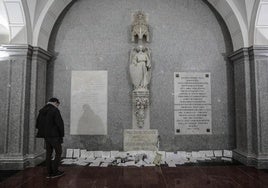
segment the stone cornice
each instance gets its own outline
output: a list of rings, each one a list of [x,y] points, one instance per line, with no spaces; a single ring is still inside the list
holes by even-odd
[[[268,58],[268,46],[251,46],[253,47],[249,47],[249,55],[253,57],[254,55],[254,58]]]
[[[43,49],[39,47],[33,47],[33,57],[35,57],[43,59],[47,61],[49,61],[54,55],[50,52],[46,51]]]
[[[10,57],[23,56],[27,56],[27,58],[39,58],[43,59],[47,61],[51,59],[53,56],[53,54],[52,53],[45,50],[39,47],[34,47],[30,45],[24,45],[20,44],[16,45],[12,44],[14,45],[3,45],[0,47],[0,51],[4,51],[8,53]]]
[[[232,53],[228,58],[232,61],[234,62],[239,60],[242,59],[251,58],[249,59],[256,58],[268,58],[268,46],[253,46],[246,48],[242,48]]]
[[[230,55],[228,57],[232,62],[236,62],[237,60],[246,59],[244,58],[249,58],[248,48],[242,48],[234,52]]]

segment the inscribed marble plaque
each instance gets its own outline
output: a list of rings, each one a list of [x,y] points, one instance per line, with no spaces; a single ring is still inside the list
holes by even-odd
[[[175,134],[180,135],[208,134],[212,134],[212,122],[211,105],[211,90],[210,73],[188,72],[175,72],[174,75],[174,120]]]
[[[158,149],[158,130],[154,129],[143,130],[131,129],[125,129],[124,132],[124,151],[144,150],[154,151]]]
[[[72,71],[71,92],[71,116],[70,135],[107,135],[107,71]]]

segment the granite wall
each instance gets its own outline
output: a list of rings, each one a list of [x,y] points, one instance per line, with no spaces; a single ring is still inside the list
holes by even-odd
[[[60,17],[55,26],[50,39],[49,50],[56,54],[55,59],[48,65],[47,84],[47,97],[56,96],[61,100],[60,108],[65,124],[66,135],[64,139],[64,148],[78,148],[92,150],[123,150],[123,130],[132,128],[131,111],[131,97],[132,89],[129,74],[129,52],[134,45],[130,40],[130,26],[132,22],[132,13],[141,9],[148,14],[151,36],[151,41],[149,45],[152,51],[152,78],[150,86],[151,100],[151,129],[158,129],[160,136],[160,150],[171,151],[183,150],[230,149],[235,148],[235,142],[233,66],[226,58],[232,50],[232,43],[227,29],[223,21],[206,1],[196,0],[139,0],[135,1],[127,0],[78,0]],[[74,136],[69,134],[70,119],[71,70],[108,70],[108,136]],[[212,135],[174,136],[174,101],[173,72],[211,72],[212,102]]]

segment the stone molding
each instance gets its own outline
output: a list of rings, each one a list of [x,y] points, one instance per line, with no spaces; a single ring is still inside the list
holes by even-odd
[[[37,57],[43,59],[47,61],[51,59],[53,56],[53,54],[52,53],[45,50],[39,47],[34,47],[30,45],[1,45],[0,51],[4,51],[8,53],[9,55],[9,57],[13,57],[27,55],[28,58]]]

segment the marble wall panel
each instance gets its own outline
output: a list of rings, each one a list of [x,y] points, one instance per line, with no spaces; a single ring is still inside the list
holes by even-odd
[[[231,149],[235,147],[234,113],[233,74],[232,65],[225,59],[232,50],[232,45],[228,31],[220,17],[202,1],[188,0],[190,1],[178,0],[164,1],[156,0],[139,1],[122,0],[108,1],[110,0],[96,1],[81,0],[74,3],[62,19],[58,21],[51,38],[49,51],[54,51],[57,55],[56,59],[48,66],[48,97],[54,96],[59,97],[62,102],[60,107],[65,123],[66,133],[69,131],[70,113],[71,70],[108,70],[108,136],[73,136],[66,134],[65,146],[72,147],[82,146],[89,150],[94,148],[103,149],[122,149],[123,143],[123,130],[131,127],[131,83],[129,77],[129,52],[135,46],[130,40],[131,15],[138,10],[142,10],[148,14],[148,21],[151,33],[151,41],[148,45],[152,51],[152,79],[150,84],[151,106],[151,129],[158,129],[161,140],[160,149],[165,150],[180,150],[197,148],[196,144],[200,142],[204,143],[200,149]],[[212,102],[212,124],[215,135],[202,137],[174,136],[173,87],[173,72],[211,72]],[[104,144],[110,143],[111,147]]]

